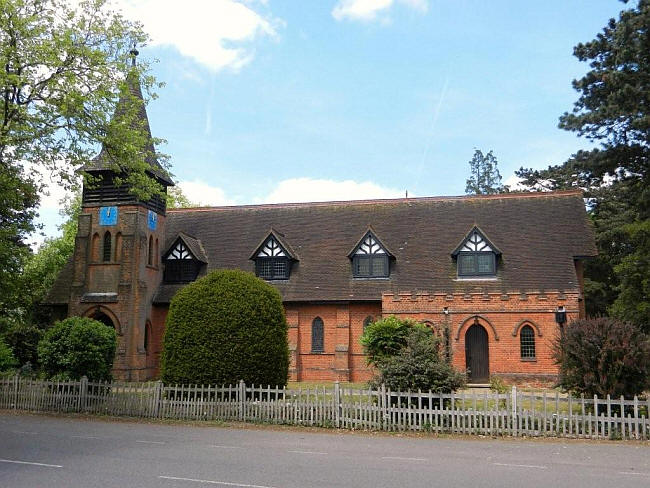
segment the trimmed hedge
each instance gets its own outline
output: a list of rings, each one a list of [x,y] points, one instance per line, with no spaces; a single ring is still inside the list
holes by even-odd
[[[57,323],[45,333],[38,345],[38,357],[41,368],[47,375],[78,380],[83,376],[87,376],[90,381],[111,380],[111,371],[115,354],[117,340],[115,330],[100,322],[89,318],[71,317]]]
[[[233,384],[243,379],[247,384],[286,385],[288,377],[289,354],[287,337],[288,329],[281,298],[277,290],[251,273],[235,270],[218,270],[180,289],[171,302],[166,322],[161,363],[161,378],[167,384]]]

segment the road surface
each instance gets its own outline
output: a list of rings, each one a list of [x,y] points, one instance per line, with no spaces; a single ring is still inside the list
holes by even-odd
[[[650,445],[641,443],[540,440],[423,437],[294,429],[237,428],[95,420],[0,413],[0,487],[48,487],[136,487],[189,488],[222,487],[241,488],[374,487],[497,487],[502,488],[543,487],[650,487]]]

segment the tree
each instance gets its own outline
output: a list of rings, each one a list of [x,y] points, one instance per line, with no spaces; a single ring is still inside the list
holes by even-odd
[[[603,397],[609,395],[613,397],[630,396],[642,393],[650,384],[650,337],[642,332],[640,327],[632,323],[603,317],[595,319],[575,321],[567,326],[554,344],[554,358],[560,369],[559,384],[565,389],[590,396],[596,395]]]
[[[167,193],[167,208],[187,208],[199,206],[197,204],[190,201],[179,186],[176,186],[168,188]]]
[[[585,265],[585,289],[588,312],[595,315],[611,312],[620,317],[639,321],[650,332],[647,312],[639,315],[638,311],[649,298],[641,278],[650,274],[648,240],[643,238],[650,216],[650,58],[650,0],[640,0],[636,7],[622,11],[618,20],[611,19],[601,33],[591,42],[577,44],[573,53],[580,61],[589,62],[590,70],[581,78],[572,82],[579,95],[572,112],[561,115],[559,126],[600,144],[596,149],[580,151],[563,164],[539,171],[522,167],[517,173],[525,185],[536,190],[583,188],[594,227],[600,256]]]
[[[361,339],[367,359],[368,364],[376,365],[384,358],[397,354],[406,344],[406,339],[410,329],[419,325],[414,320],[408,319],[399,319],[394,316],[388,316],[368,325]]]
[[[72,379],[79,379],[83,376],[87,376],[89,380],[94,381],[107,380],[111,379],[111,370],[115,353],[117,340],[115,330],[96,320],[78,317],[70,317],[62,321],[58,322],[46,332],[38,347],[39,362],[44,372],[50,376],[60,376]]]
[[[475,149],[474,157],[469,161],[471,177],[466,182],[466,194],[493,194],[505,192],[508,188],[501,184],[502,179],[498,169],[498,161],[491,150],[485,155],[480,149]]]
[[[17,366],[17,362],[13,354],[12,350],[5,342],[1,336],[0,339],[0,373],[7,371]]]
[[[287,333],[288,328],[279,292],[269,284],[249,273],[237,270],[214,271],[200,279],[183,287],[172,299],[166,321],[161,366],[161,376],[165,383],[199,384],[233,384],[241,380],[253,384],[285,385],[287,381],[289,358]]]
[[[378,372],[370,384],[374,387],[378,387],[383,384],[390,389],[403,391],[432,390],[446,393],[457,389],[465,385],[466,379],[464,374],[455,370],[443,357],[440,340],[433,335],[432,331],[422,325],[417,325],[412,327],[408,327],[404,346],[395,353],[381,358],[376,364]]]
[[[112,164],[139,197],[146,198],[163,189],[152,179],[145,176],[153,157],[163,162],[165,157],[156,153],[148,132],[139,121],[143,103],[130,91],[129,84],[136,76],[149,98],[154,96],[155,79],[147,74],[148,63],[133,64],[133,43],[144,44],[147,39],[140,26],[126,20],[107,7],[108,0],[84,0],[77,2],[62,0],[0,0],[0,166],[0,316],[6,317],[17,294],[14,284],[29,252],[23,241],[34,228],[33,220],[41,184],[37,174],[52,174],[63,186],[69,186],[76,171],[90,160],[99,145],[103,147]],[[112,117],[120,100],[121,111],[118,118]]]

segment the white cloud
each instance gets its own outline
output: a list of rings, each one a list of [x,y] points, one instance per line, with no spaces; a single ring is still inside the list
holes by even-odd
[[[351,180],[340,181],[324,179],[314,179],[305,177],[281,180],[272,192],[260,201],[267,203],[312,202],[317,201],[352,200],[403,197],[404,191],[383,187],[370,181],[358,182]]]
[[[201,206],[213,206],[236,205],[235,201],[226,196],[225,191],[219,187],[215,187],[203,182],[195,180],[196,181],[181,181],[176,184],[191,203]]]
[[[115,5],[122,8],[126,17],[142,22],[145,30],[151,37],[153,45],[172,46],[182,54],[215,71],[227,68],[237,71],[253,59],[254,53],[251,43],[262,36],[273,37],[277,35],[277,29],[284,25],[283,21],[255,10],[255,2],[242,3],[234,0],[184,0],[180,2],[176,0],[114,0]]]
[[[332,10],[332,16],[339,21],[346,19],[363,21],[388,20],[387,16],[389,11],[394,4],[398,3],[414,10],[426,13],[428,9],[428,4],[427,0],[339,0]]]
[[[521,183],[523,180],[513,173],[512,175],[505,179],[504,185],[508,186],[509,187],[511,191],[522,191],[527,190],[527,187],[523,186]]]

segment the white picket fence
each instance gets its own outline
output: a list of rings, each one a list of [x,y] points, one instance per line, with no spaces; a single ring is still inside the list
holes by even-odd
[[[335,382],[330,388],[293,389],[240,384],[224,386],[200,385],[164,385],[160,382],[138,383],[110,383],[82,381],[44,381],[16,377],[0,379],[0,409],[14,409],[38,412],[71,412],[161,419],[242,421],[332,427],[363,430],[412,431],[493,436],[550,436],[601,439],[650,439],[650,398],[617,399],[579,398],[554,394],[517,391],[515,387],[506,394],[488,391],[441,394],[434,392],[395,392],[383,387],[377,390],[346,388]]]

